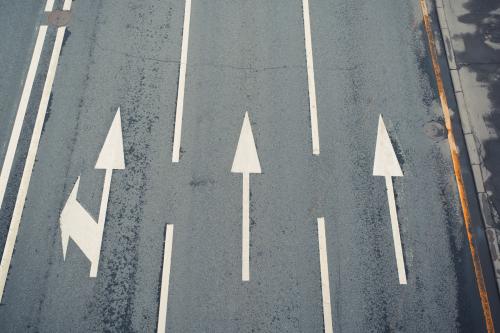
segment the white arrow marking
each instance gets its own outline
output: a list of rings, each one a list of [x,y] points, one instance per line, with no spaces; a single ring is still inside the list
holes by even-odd
[[[182,42],[181,49],[181,55],[179,75],[178,94],[177,98],[176,113],[174,131],[172,163],[179,163],[181,141],[182,125],[183,115],[184,97],[187,61],[190,25],[191,5],[191,0],[186,0],[185,5],[184,21]]]
[[[172,251],[173,237],[173,233],[174,225],[170,224],[167,224],[165,238],[164,251],[164,255],[162,273],[162,278],[160,296],[159,316],[158,321],[157,332],[162,333],[166,332],[166,322],[168,299],[169,281],[171,262]]]
[[[123,145],[120,114],[120,109],[118,109],[96,164],[95,169],[106,169],[100,207],[98,222],[96,223],[89,213],[85,210],[77,200],[77,196],[80,178],[78,178],[62,212],[60,218],[61,234],[64,258],[66,258],[67,248],[70,236],[73,239],[91,263],[90,277],[96,277],[97,275],[101,247],[110,189],[112,173],[113,169],[125,169],[123,150]]]
[[[400,284],[407,284],[403,253],[402,249],[398,219],[393,186],[392,177],[402,177],[403,174],[391,142],[383,120],[381,114],[379,118],[377,139],[374,162],[373,173],[374,176],[383,176],[385,177],[390,214],[396,258],[399,280]]]
[[[249,268],[249,256],[250,258],[249,247],[250,240],[249,230],[250,226],[249,221],[249,204],[250,192],[249,179],[250,173],[254,173],[261,174],[261,169],[260,164],[252,131],[248,115],[246,112],[235,155],[231,171],[233,173],[243,173],[242,218],[242,281],[249,281],[250,277]]]

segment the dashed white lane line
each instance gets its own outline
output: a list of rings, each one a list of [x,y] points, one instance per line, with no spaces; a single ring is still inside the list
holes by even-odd
[[[320,153],[319,133],[318,124],[317,108],[316,93],[314,73],[313,53],[312,48],[311,28],[310,19],[309,0],[303,0],[303,16],[305,37],[306,60],[308,79],[309,99],[312,140],[313,155],[319,155]]]
[[[321,274],[322,296],[323,304],[324,326],[324,333],[332,333],[333,331],[330,294],[328,265],[327,252],[325,230],[325,223],[324,218],[318,218],[318,236],[319,242],[320,264]]]
[[[13,127],[0,175],[0,208],[2,207],[3,201],[11,170],[20,135],[26,112],[33,85],[42,51],[47,30],[47,25],[41,25],[36,41],[31,61],[22,93]]]
[[[71,9],[72,1],[74,0],[65,0],[65,1],[63,5],[63,10],[65,11],[69,11]]]
[[[27,156],[12,217],[0,265],[0,303],[2,299],[15,244],[30,182],[45,118],[55,76],[61,49],[66,29],[66,27],[59,27],[57,33],[43,90],[42,95]]]
[[[174,226],[171,224],[167,224],[165,238],[164,253],[162,273],[162,277],[160,299],[158,322],[157,332],[162,333],[166,332],[166,323],[167,309],[168,297],[169,281],[171,262],[172,249],[173,237],[173,232]]]
[[[44,11],[47,12],[51,12],[53,10],[54,0],[47,0],[47,1]]]
[[[176,108],[176,113],[174,131],[172,162],[177,163],[179,162],[181,141],[182,123],[183,116],[184,98],[186,72],[187,60],[189,37],[191,6],[191,0],[186,0],[185,4],[185,8],[183,32],[181,51],[181,55],[179,77],[178,92]]]

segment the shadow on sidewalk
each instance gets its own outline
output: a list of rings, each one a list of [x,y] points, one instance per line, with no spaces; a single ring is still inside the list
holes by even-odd
[[[487,139],[482,144],[482,156],[484,156],[484,167],[489,171],[490,175],[485,181],[485,189],[489,196],[490,202],[496,211],[497,217],[500,210],[500,9],[500,1],[496,0],[470,0],[463,7],[469,12],[459,17],[459,21],[465,24],[474,25],[477,30],[473,33],[467,33],[460,35],[463,39],[465,48],[464,52],[456,52],[457,65],[461,67],[465,66],[475,73],[477,82],[483,87],[488,90],[487,94],[489,101],[489,112],[484,116],[484,121],[488,129]],[[474,113],[474,105],[469,107],[469,112]]]

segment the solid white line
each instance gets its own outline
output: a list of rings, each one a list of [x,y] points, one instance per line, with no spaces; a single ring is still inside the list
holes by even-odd
[[[104,228],[109,197],[113,169],[106,169],[104,183],[103,187],[101,200],[99,213],[97,227],[98,225],[98,232],[97,239],[102,240],[96,244],[97,257],[94,263],[92,263],[90,271],[90,277],[96,277],[97,275],[100,256],[99,256],[101,248]]]
[[[314,72],[313,56],[312,45],[311,30],[309,6],[309,0],[303,0],[303,16],[305,35],[305,43],[307,67],[308,81],[309,96],[310,112],[312,139],[313,155],[319,155],[320,153],[319,135],[318,122],[317,109],[316,94]]]
[[[66,27],[59,27],[57,33],[54,45],[44,86],[40,103],[26,160],[12,217],[0,265],[0,303],[2,299],[15,244],[30,182],[45,118],[54,80]]]
[[[328,265],[327,252],[325,230],[325,223],[324,218],[318,218],[318,236],[319,242],[320,264],[321,273],[322,295],[323,304],[324,326],[324,333],[332,333],[333,331],[330,294]]]
[[[166,332],[166,323],[167,309],[168,299],[169,281],[171,262],[172,249],[173,237],[173,233],[174,225],[170,224],[167,224],[166,229],[164,252],[161,287],[159,312],[157,332],[162,333]]]
[[[390,176],[385,176],[386,183],[387,193],[389,205],[392,229],[393,235],[394,244],[397,266],[399,281],[400,284],[407,284],[406,272],[405,271],[404,259],[401,242],[399,226],[396,208],[395,198],[393,186],[392,177]]]
[[[249,259],[250,255],[249,250],[249,242],[250,235],[249,226],[249,195],[250,191],[249,184],[249,180],[250,176],[249,173],[243,173],[243,182],[242,205],[243,210],[242,217],[242,281],[250,281],[249,263]]]
[[[178,93],[176,109],[176,113],[174,131],[173,151],[172,160],[173,163],[179,163],[181,141],[182,123],[183,116],[184,96],[186,73],[187,60],[189,37],[191,6],[191,0],[186,0],[185,4],[185,8],[183,32],[181,51],[181,55],[179,77]]]
[[[65,11],[69,11],[71,9],[72,3],[73,0],[65,0],[64,4],[63,5],[63,10]]]
[[[39,62],[47,30],[47,25],[41,25],[36,41],[34,50],[19,104],[11,135],[0,175],[0,209],[2,205],[14,158],[18,143],[28,104]]]
[[[54,0],[47,0],[47,1],[44,11],[47,12],[51,12],[53,8],[54,2]]]

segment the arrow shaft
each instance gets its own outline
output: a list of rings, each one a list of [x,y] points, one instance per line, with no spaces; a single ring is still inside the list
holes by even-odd
[[[243,173],[243,181],[242,204],[242,281],[249,281],[250,277],[249,268],[249,259],[250,255],[249,251],[250,235],[250,230],[249,215],[250,205],[249,201],[250,199],[250,194],[249,173]]]
[[[98,233],[97,238],[101,240],[97,245],[97,253],[100,254],[101,247],[104,228],[109,197],[113,169],[106,169],[102,194],[100,207],[97,228]],[[91,264],[90,277],[96,277],[98,268],[99,260],[100,256],[98,255],[96,261]]]
[[[396,207],[396,205],[393,185],[392,176],[385,176],[387,192],[390,214],[393,237],[399,280],[400,284],[407,284],[406,274],[405,270],[404,259],[400,235],[399,225]]]

